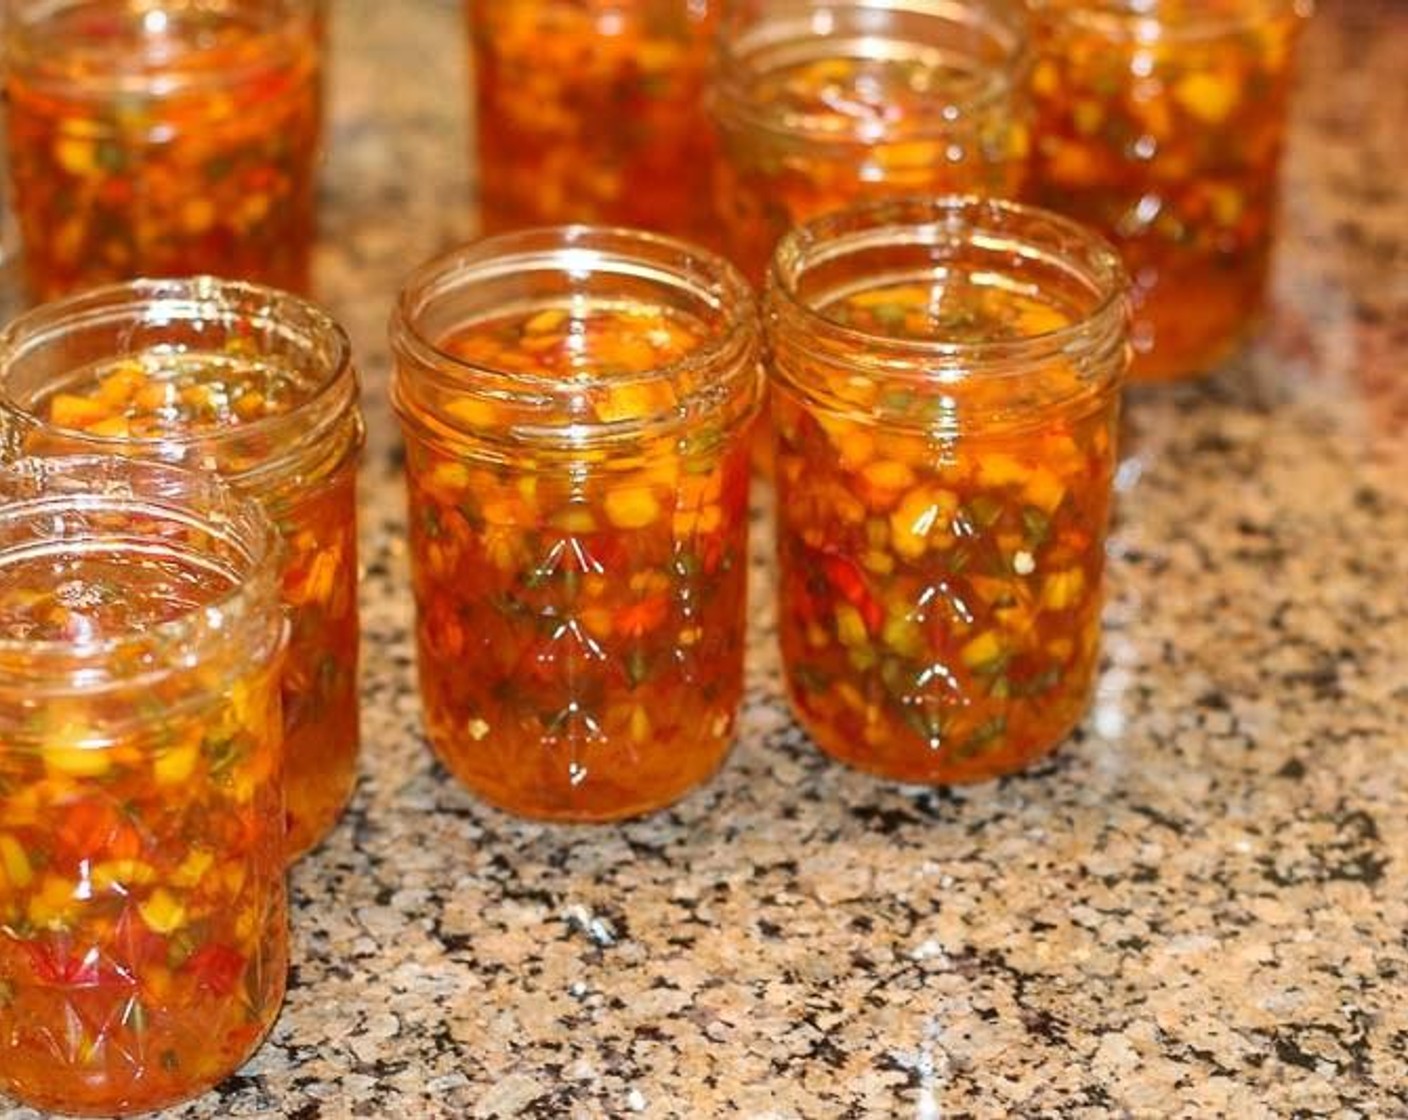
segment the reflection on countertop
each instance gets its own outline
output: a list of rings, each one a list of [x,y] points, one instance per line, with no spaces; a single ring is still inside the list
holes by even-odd
[[[1401,165],[1408,96],[1408,6],[1394,0],[1325,0],[1305,43],[1273,311],[1260,344],[1232,369],[1199,386],[1132,393],[1112,564],[1105,667],[1092,716],[1055,759],[1016,779],[947,791],[886,786],[822,760],[787,717],[772,640],[769,557],[757,548],[749,687],[736,754],[718,781],[669,812],[623,827],[562,829],[522,823],[473,802],[432,761],[418,730],[399,470],[387,405],[386,310],[404,272],[471,230],[459,9],[433,0],[343,1],[334,9],[336,58],[318,282],[357,344],[373,429],[365,474],[365,773],[353,808],[329,841],[295,870],[295,967],[286,1011],[269,1044],[242,1073],[176,1116],[520,1116],[783,1117],[1408,1115],[1408,1097],[1408,715],[1408,198]]]

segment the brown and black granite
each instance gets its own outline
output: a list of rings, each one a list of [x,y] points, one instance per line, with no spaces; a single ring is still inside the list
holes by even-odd
[[[319,281],[321,294],[354,333],[374,428],[365,471],[365,757],[359,793],[340,828],[294,872],[296,961],[287,1007],[268,1045],[240,1074],[174,1117],[855,1117],[1408,1117],[1408,189],[1408,5],[1398,0],[1325,0],[1309,35],[1289,157],[1283,246],[1266,334],[1246,358],[1200,386],[1133,393],[1112,560],[1105,667],[1091,717],[1055,759],[1020,777],[954,791],[885,786],[820,758],[787,715],[772,643],[769,559],[755,560],[756,622],[741,735],[730,765],[712,786],[658,817],[618,827],[574,829],[524,824],[474,802],[431,759],[418,729],[399,466],[387,406],[386,311],[402,274],[471,230],[459,6],[427,0],[344,0],[335,7],[335,70]]]

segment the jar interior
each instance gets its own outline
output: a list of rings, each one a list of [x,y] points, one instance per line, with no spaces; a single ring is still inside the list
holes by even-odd
[[[86,457],[23,460],[0,470],[0,680],[7,689],[23,679],[80,690],[172,671],[195,664],[216,649],[238,649],[239,657],[265,658],[278,631],[274,580],[280,551],[274,528],[255,503],[238,499],[214,480],[160,465]]]
[[[1094,28],[1114,41],[1132,41],[1151,44],[1205,39],[1241,33],[1271,21],[1294,17],[1307,18],[1311,13],[1314,0],[1031,0],[1032,13],[1040,21],[1064,20]]]
[[[569,227],[487,239],[428,266],[404,290],[393,335],[402,361],[392,393],[402,412],[486,439],[568,441],[574,447],[606,439],[652,435],[735,405],[751,410],[757,378],[751,355],[756,342],[753,304],[746,285],[730,266],[681,242],[628,231]]]
[[[353,399],[347,337],[323,312],[297,298],[258,286],[198,278],[188,281],[143,281],[102,289],[38,309],[13,323],[0,338],[0,404],[19,450],[50,452],[54,447],[26,445],[24,436],[38,428],[68,450],[125,450],[146,445],[149,453],[176,461],[213,459],[229,474],[252,469],[299,446],[319,426],[297,415],[343,386]]]
[[[217,603],[237,586],[232,570],[214,559],[180,546],[180,541],[161,541],[161,528],[156,528],[156,541],[144,535],[116,534],[99,539],[58,542],[44,540],[0,551],[0,641],[102,643],[145,632]],[[126,512],[132,518],[155,511],[135,509]]]
[[[1099,408],[1121,381],[1127,364],[1127,280],[1115,250],[1081,226],[1048,212],[1004,202],[953,198],[901,200],[859,207],[811,222],[784,238],[775,259],[767,296],[775,381],[817,407],[935,433],[959,432],[979,417],[985,426],[1036,427],[1052,408]]]
[[[864,141],[948,133],[977,107],[1011,95],[1026,59],[1025,19],[1020,9],[1010,5],[916,0],[881,7],[858,4],[798,3],[769,6],[750,16],[737,16],[726,34],[720,83],[724,116],[738,116],[764,128],[817,139],[857,139]]]
[[[420,295],[410,309],[419,335],[435,346],[466,330],[492,321],[506,321],[550,310],[562,310],[577,319],[595,310],[649,309],[695,324],[703,334],[725,329],[730,314],[715,291],[691,283],[680,269],[617,257],[591,249],[566,248],[556,251],[511,256],[499,261],[484,261],[469,274],[447,273]]]
[[[956,345],[1012,342],[1039,337],[1076,325],[1096,314],[1109,301],[1112,276],[1105,252],[1090,253],[1058,223],[1045,223],[1045,229],[1005,230],[999,224],[970,226],[942,219],[923,223],[903,221],[837,232],[835,237],[779,259],[780,278],[798,302],[839,327],[857,327],[857,309],[869,309],[870,329],[891,339]],[[899,314],[897,307],[919,301],[916,314]]]
[[[23,0],[9,4],[5,46],[10,67],[31,83],[63,91],[67,95],[104,99],[116,95],[159,97],[231,81],[276,64],[290,49],[276,44],[282,28],[312,34],[312,7],[303,0],[193,0],[155,5],[145,0]]]

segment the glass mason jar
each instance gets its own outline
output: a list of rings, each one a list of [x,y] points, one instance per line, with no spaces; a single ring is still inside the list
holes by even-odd
[[[761,284],[778,237],[800,222],[867,197],[954,192],[1014,196],[1025,180],[1029,141],[1026,85],[1029,54],[1026,11],[1020,0],[748,0],[724,18],[712,101],[721,150],[714,191],[727,254],[754,283]]]
[[[766,298],[778,494],[779,632],[788,688],[797,717],[825,752],[852,765],[900,781],[931,783],[975,781],[1019,769],[1059,744],[1087,707],[1097,664],[1105,535],[1111,500],[1119,390],[1128,364],[1126,278],[1113,248],[1074,222],[1018,204],[953,197],[873,203],[817,220],[784,238],[772,267]]]
[[[283,999],[288,957],[278,667],[285,631],[277,588],[278,539],[257,503],[236,498],[215,478],[159,464],[100,458],[22,460],[0,469],[0,1090],[31,1106],[65,1113],[110,1115],[151,1110],[194,1097],[237,1069],[268,1033]]]
[[[101,283],[141,276],[180,276],[210,272],[301,291],[308,287],[320,135],[320,51],[312,0],[198,0],[157,6],[142,0],[15,0],[6,6],[3,47],[13,197],[30,295],[41,301]]]
[[[251,284],[207,278],[135,282],[101,288],[33,309],[0,333],[0,452],[9,456],[83,452],[145,457],[220,472],[239,489],[264,501],[285,540],[281,594],[291,617],[291,634],[283,681],[290,859],[308,849],[332,829],[355,784],[359,740],[356,473],[363,432],[357,382],[345,333],[324,311],[296,296]]]
[[[710,245],[717,240],[709,187],[713,140],[703,103],[719,0],[465,0],[476,100],[477,162],[482,231],[494,232],[560,222],[590,222],[652,229]]]
[[[1102,230],[1120,249],[1133,280],[1135,379],[1164,380],[1204,373],[1233,354],[1253,330],[1262,309],[1275,230],[1279,168],[1292,85],[1294,49],[1310,0],[1033,0],[1039,59],[1031,79],[1039,118],[1033,164],[1035,199]]]
[[[430,743],[466,787],[504,809],[534,817],[583,821],[622,818],[664,806],[711,776],[728,752],[741,693],[745,627],[748,467],[745,428],[756,409],[760,378],[757,315],[746,283],[728,264],[685,243],[636,231],[567,227],[499,235],[435,260],[413,275],[401,295],[391,330],[397,367],[392,390],[406,439],[412,565],[422,700]]]

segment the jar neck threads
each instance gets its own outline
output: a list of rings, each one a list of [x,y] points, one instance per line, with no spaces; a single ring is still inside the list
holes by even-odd
[[[0,41],[9,68],[29,85],[60,96],[101,102],[114,98],[143,101],[203,96],[268,80],[268,76],[287,67],[302,75],[317,65],[317,54],[308,48],[317,41],[321,17],[317,0],[243,0],[239,5],[204,0],[178,5],[96,3],[91,0],[21,0],[8,4]]]
[[[95,625],[88,634],[56,640],[30,634],[0,634],[0,692],[14,695],[22,708],[67,695],[89,696],[109,689],[138,690],[185,675],[203,678],[191,688],[202,692],[277,654],[285,628],[277,595],[282,548],[275,527],[256,500],[240,498],[216,478],[158,463],[107,457],[59,456],[18,460],[0,469],[0,573],[17,565],[37,565],[52,574],[72,568],[78,573],[67,590],[80,610],[98,590],[81,578],[84,559],[101,558],[114,570],[167,563],[199,577],[204,587],[185,605],[163,604],[162,617],[155,621],[134,615],[130,601],[120,611],[126,623]],[[129,588],[111,588],[116,595],[132,594]]]
[[[0,442],[13,456],[38,432],[48,448],[83,454],[134,454],[199,469],[219,469],[238,487],[275,489],[287,482],[323,475],[357,451],[363,439],[357,379],[346,333],[324,310],[296,296],[262,285],[203,276],[186,279],[138,280],[101,287],[35,308],[15,320],[0,335]],[[81,372],[118,359],[151,359],[157,366],[185,355],[224,357],[234,366],[264,364],[289,382],[293,402],[281,412],[226,425],[201,428],[173,425],[152,436],[110,435],[58,426],[41,416],[44,400]]]
[[[882,422],[943,426],[945,414],[916,414],[910,407],[912,395],[982,385],[997,411],[988,421],[1021,426],[1042,410],[1063,406],[1082,396],[1101,397],[1119,387],[1127,363],[1128,281],[1116,251],[1091,231],[1050,212],[1009,202],[952,197],[882,201],[829,215],[796,229],[781,242],[769,275],[764,308],[777,381],[824,407],[851,413],[861,407]],[[936,294],[965,283],[974,292],[1013,295],[1049,309],[1050,327],[985,335],[980,326],[936,319],[927,333],[886,333],[845,323],[833,310],[838,302],[901,285],[931,287]]]
[[[408,279],[392,316],[391,341],[400,363],[392,387],[393,403],[402,419],[431,441],[444,444],[467,438],[484,447],[570,454],[683,438],[702,423],[730,425],[742,422],[756,408],[758,335],[751,292],[737,270],[717,256],[664,236],[611,228],[564,226],[509,233],[483,239],[429,262]],[[507,316],[530,320],[535,314],[560,318],[554,327],[582,333],[581,371],[506,369],[458,353],[449,343],[456,334]],[[697,338],[687,352],[663,365],[612,366],[595,360],[583,326],[594,312],[629,314],[634,310],[681,320]],[[629,399],[629,407],[605,409],[603,398]],[[475,420],[477,404],[493,423]]]
[[[1007,113],[1010,100],[1020,95],[1030,61],[1026,14],[1021,5],[1004,0],[982,4],[953,0],[910,0],[878,6],[850,0],[793,0],[754,11],[739,10],[726,17],[719,50],[714,109],[720,121],[802,145],[821,147],[944,139],[972,131],[991,112]],[[877,67],[903,73],[911,92],[904,115],[881,112],[880,107],[847,103],[794,104],[785,94],[785,74],[840,61],[856,67]]]
[[[1037,24],[1065,21],[1101,31],[1113,40],[1146,44],[1152,47],[1162,43],[1193,42],[1238,34],[1268,23],[1290,18],[1307,19],[1313,14],[1315,0],[1244,0],[1232,6],[1223,0],[1031,0],[1031,11]]]

